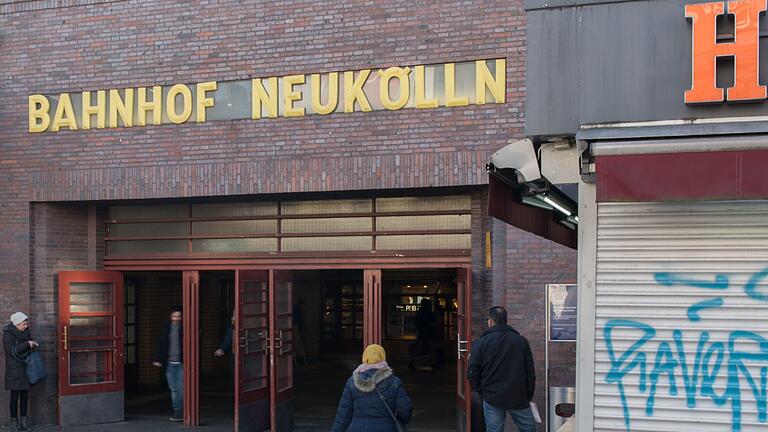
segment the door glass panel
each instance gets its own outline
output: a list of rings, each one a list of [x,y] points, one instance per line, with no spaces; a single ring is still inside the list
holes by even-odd
[[[316,237],[294,238],[282,238],[282,251],[287,252],[329,251],[368,251],[372,249],[372,236],[342,236],[338,237]]]
[[[108,283],[70,283],[70,296],[69,300],[70,306],[70,312],[101,312],[113,310],[113,299],[112,295],[113,289],[112,284]]]
[[[360,217],[356,218],[322,218],[300,219],[286,219],[281,222],[281,231],[284,233],[321,233],[354,232],[368,232],[372,231],[372,217]]]
[[[401,235],[379,236],[376,241],[378,250],[409,250],[458,249],[471,249],[471,234],[436,234],[434,235]]]
[[[189,235],[189,224],[186,222],[169,222],[167,223],[133,223],[111,224],[107,225],[107,237],[161,237],[184,236]]]
[[[471,210],[471,196],[466,195],[460,196],[443,196],[421,197],[408,197],[376,198],[376,212],[407,212],[430,211],[440,211]]]
[[[123,255],[140,254],[145,255],[149,250],[153,254],[164,254],[175,253],[186,254],[188,249],[188,240],[125,240],[121,241],[107,241],[107,254],[116,256]]]
[[[109,208],[109,220],[152,220],[173,219],[186,218],[189,214],[189,207],[186,205],[142,205],[138,206],[113,206]]]
[[[376,218],[376,225],[377,231],[383,232],[390,231],[424,231],[447,230],[463,230],[471,228],[471,215],[467,214],[463,215],[441,215],[419,216],[389,216]]]
[[[113,351],[90,351],[82,352],[70,351],[69,358],[70,362],[69,366],[70,370],[70,385],[96,384],[114,381],[113,366]]]
[[[80,337],[93,337],[97,336],[104,337],[110,337],[114,335],[113,316],[95,317],[80,317],[76,316],[70,318],[69,336],[74,340]]]
[[[368,199],[348,199],[344,200],[327,200],[305,201],[288,201],[281,204],[282,214],[287,215],[318,214],[332,214],[355,213],[370,213],[372,210],[372,200]]]
[[[241,367],[242,375],[240,385],[241,391],[245,392],[267,388],[267,363],[266,359],[268,316],[268,283],[264,281],[243,280],[242,285],[241,300],[241,342],[242,363]]]
[[[277,239],[273,238],[232,238],[230,239],[196,239],[192,241],[192,246],[193,252],[198,253],[206,252],[211,253],[247,253],[272,252],[277,250]]]
[[[192,217],[197,219],[202,218],[240,217],[265,216],[276,215],[278,206],[277,202],[256,202],[252,203],[226,203],[192,204]]]
[[[245,220],[223,221],[204,221],[192,223],[192,234],[196,236],[208,235],[212,236],[221,235],[238,235],[243,236],[261,234],[272,234],[276,233],[277,227],[277,219],[269,219],[267,220]]]

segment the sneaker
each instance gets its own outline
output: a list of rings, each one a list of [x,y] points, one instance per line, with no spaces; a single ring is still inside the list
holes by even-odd
[[[173,416],[169,418],[170,421],[179,422],[183,421],[183,416],[181,410],[177,410],[176,412],[175,410]]]

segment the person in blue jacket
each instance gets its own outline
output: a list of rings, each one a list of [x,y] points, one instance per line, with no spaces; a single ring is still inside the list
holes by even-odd
[[[401,380],[395,376],[386,361],[386,354],[384,348],[379,345],[371,344],[365,350],[362,357],[362,363],[353,373],[346,383],[331,432],[397,432],[398,428],[393,415],[401,425],[407,424],[410,420],[412,413],[412,403],[404,388]]]

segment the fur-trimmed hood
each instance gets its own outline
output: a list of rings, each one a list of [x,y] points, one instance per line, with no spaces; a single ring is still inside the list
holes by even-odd
[[[377,385],[393,375],[392,369],[388,367],[384,367],[380,369],[374,369],[361,372],[356,370],[353,374],[353,381],[356,388],[362,392],[366,393],[370,393],[374,391],[376,386]]]

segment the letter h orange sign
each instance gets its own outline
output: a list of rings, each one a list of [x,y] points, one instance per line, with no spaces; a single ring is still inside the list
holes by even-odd
[[[767,0],[736,0],[728,2],[728,13],[735,16],[734,41],[727,43],[717,43],[717,17],[724,14],[725,2],[718,2],[685,5],[686,18],[692,19],[692,88],[686,91],[684,97],[685,103],[717,103],[725,100],[723,89],[716,86],[716,63],[718,57],[733,57],[735,66],[733,87],[727,89],[727,101],[742,101],[766,99],[766,86],[759,84],[759,15],[767,9]]]

